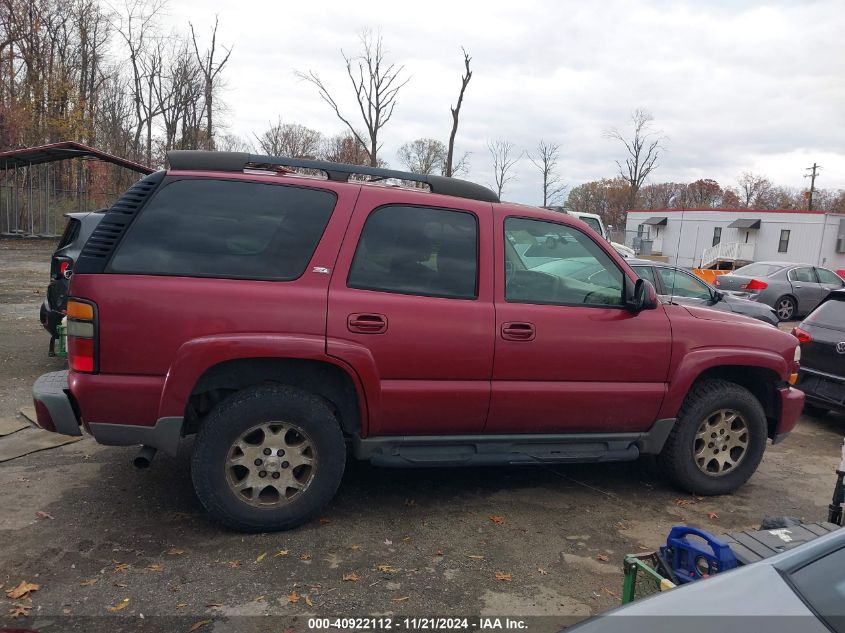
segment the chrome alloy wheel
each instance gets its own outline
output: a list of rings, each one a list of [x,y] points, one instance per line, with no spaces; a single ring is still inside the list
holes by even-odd
[[[254,506],[265,507],[278,507],[289,503],[303,493],[312,482],[317,464],[317,451],[310,437],[299,426],[279,421],[271,421],[254,426],[243,433],[230,447],[225,464],[227,482],[231,489],[240,500]]]
[[[701,423],[695,436],[693,444],[693,453],[696,464],[701,471],[709,476],[720,476],[732,472],[745,457],[748,451],[749,443],[749,428],[743,416],[734,409],[722,409],[714,412]]]
[[[790,320],[793,316],[795,309],[792,300],[788,298],[782,298],[778,303],[776,307],[776,312],[779,318],[784,321]]]

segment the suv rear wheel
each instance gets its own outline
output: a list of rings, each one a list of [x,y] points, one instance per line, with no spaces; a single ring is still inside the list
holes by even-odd
[[[687,396],[676,423],[659,457],[661,467],[675,485],[688,492],[705,495],[718,495],[731,493],[745,483],[755,471],[761,461],[767,437],[767,426],[764,412],[758,400],[746,389],[734,383],[717,379],[698,382]]]
[[[262,532],[287,529],[300,525],[314,516],[330,501],[339,486],[345,466],[346,450],[343,436],[337,419],[324,401],[305,391],[281,385],[263,385],[242,390],[222,402],[208,415],[198,433],[192,463],[192,477],[198,497],[208,511],[225,525],[237,530]]]

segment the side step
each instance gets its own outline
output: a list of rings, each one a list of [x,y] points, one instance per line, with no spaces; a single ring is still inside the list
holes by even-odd
[[[644,433],[536,434],[503,435],[417,436],[389,436],[354,439],[353,450],[356,458],[369,461],[375,465],[389,467],[409,467],[515,465],[623,461],[635,460],[642,454],[659,454],[674,424],[674,419],[658,420],[649,431]]]

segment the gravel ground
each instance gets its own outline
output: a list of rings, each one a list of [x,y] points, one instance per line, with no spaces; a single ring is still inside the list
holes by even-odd
[[[130,464],[136,450],[98,446],[92,439],[0,463],[0,583],[5,591],[25,581],[41,585],[27,600],[0,599],[0,626],[12,624],[10,613],[18,603],[32,608],[14,624],[49,631],[191,630],[212,631],[309,631],[309,616],[507,616],[524,618],[531,631],[556,630],[576,619],[617,606],[622,585],[621,562],[625,553],[655,549],[673,524],[686,523],[717,532],[756,528],[765,515],[794,515],[814,522],[826,516],[845,418],[833,415],[822,418],[804,417],[790,439],[768,451],[756,476],[734,496],[703,499],[681,495],[661,479],[649,462],[584,466],[393,471],[351,462],[338,495],[321,520],[289,533],[244,536],[221,528],[206,516],[191,488],[187,445],[177,459],[159,455],[149,471],[136,471]],[[38,322],[38,308],[45,292],[51,242],[0,239],[0,418],[14,417],[19,408],[30,403],[30,385],[40,373],[62,368],[62,361],[46,357],[48,338]]]

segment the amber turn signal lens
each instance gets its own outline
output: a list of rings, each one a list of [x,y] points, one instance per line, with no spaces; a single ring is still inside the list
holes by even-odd
[[[68,300],[67,305],[67,316],[71,318],[83,320],[94,320],[94,309],[92,305],[72,300]]]
[[[799,375],[798,373],[791,373],[789,377],[789,382],[791,385],[795,385],[797,383]]]

